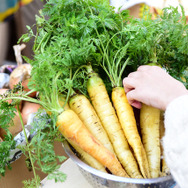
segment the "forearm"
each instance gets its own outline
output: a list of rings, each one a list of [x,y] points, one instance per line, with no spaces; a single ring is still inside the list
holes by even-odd
[[[177,98],[172,101],[168,106],[165,113],[165,126],[166,130],[165,135],[163,139],[163,143],[164,147],[166,161],[170,169],[172,174],[179,185],[183,188],[187,186],[188,174],[188,162],[187,164],[188,156],[188,95],[184,95],[182,96]]]

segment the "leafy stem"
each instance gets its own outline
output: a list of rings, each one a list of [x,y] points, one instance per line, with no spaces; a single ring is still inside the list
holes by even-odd
[[[28,150],[28,153],[32,168],[35,182],[36,186],[39,187],[37,186],[38,182],[38,177],[36,173],[34,164],[32,155],[30,150]],[[17,107],[19,116],[21,123],[21,124],[24,134],[26,142],[26,145],[29,145],[29,143],[26,132],[22,117],[19,107],[19,104],[17,104]]]
[[[102,41],[99,33],[96,27],[94,27],[95,30],[100,41],[100,43],[102,47],[103,53],[107,60],[108,60],[108,56],[105,49],[104,45]],[[90,11],[92,15],[93,16],[94,16],[93,12],[90,6],[88,5]],[[106,32],[106,29],[103,24],[104,31],[105,30]],[[100,49],[100,48],[99,47],[99,49]]]

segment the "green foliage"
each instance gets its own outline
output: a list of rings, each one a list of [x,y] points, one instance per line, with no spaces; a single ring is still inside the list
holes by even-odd
[[[26,188],[39,188],[40,186],[40,182],[41,180],[39,176],[37,175],[35,179],[33,179],[29,180],[31,179],[25,180],[21,183],[23,183],[23,187]]]
[[[22,38],[23,40],[31,37],[35,37],[35,44],[33,48],[35,54],[34,61],[29,62],[34,66],[32,79],[35,84],[42,95],[48,95],[52,93],[48,88],[52,88],[52,80],[53,76],[60,72],[61,75],[58,80],[58,92],[64,92],[72,86],[65,84],[65,80],[71,78],[70,68],[73,73],[80,67],[90,62],[93,68],[99,70],[103,67],[111,81],[113,86],[121,85],[121,79],[122,75],[127,75],[130,71],[134,71],[138,66],[152,62],[157,63],[165,67],[172,76],[180,80],[180,76],[187,66],[188,62],[188,49],[187,45],[188,40],[186,18],[182,7],[182,17],[177,8],[170,7],[163,10],[163,14],[154,20],[148,10],[144,14],[143,19],[132,19],[126,10],[118,14],[115,13],[113,8],[108,5],[107,1],[95,1],[89,0],[83,1],[73,0],[69,1],[49,0],[40,12],[40,16],[36,17],[37,34],[34,35],[28,26],[28,35]],[[86,95],[85,86],[85,80],[82,74],[78,74],[76,79],[73,82],[74,88],[83,91]],[[126,59],[129,58],[128,65],[124,72]],[[44,92],[45,87],[49,90]]]
[[[8,127],[13,125],[13,119],[15,115],[16,109],[14,105],[13,107],[13,105],[3,101],[3,102],[0,103],[0,122],[1,128],[6,129],[6,132]]]
[[[57,155],[54,150],[54,143],[55,141],[59,142],[63,142],[64,139],[60,133],[55,125],[56,119],[55,114],[50,121],[50,117],[42,110],[39,110],[37,115],[36,115],[33,123],[31,124],[32,128],[30,131],[31,135],[34,135],[30,142],[25,135],[26,145],[22,146],[16,146],[12,136],[8,129],[9,127],[13,125],[13,117],[14,119],[16,109],[15,106],[20,100],[25,100],[33,102],[40,103],[37,99],[35,99],[25,96],[24,93],[15,93],[9,92],[1,96],[0,105],[0,123],[1,127],[5,130],[6,134],[3,139],[3,142],[0,142],[0,173],[3,177],[7,169],[11,169],[10,159],[10,151],[16,148],[20,149],[27,159],[26,163],[28,170],[33,171],[34,175],[34,179],[30,181],[30,180],[24,182],[24,186],[32,188],[33,187],[39,187],[40,180],[38,176],[36,175],[35,170],[37,169],[47,174],[51,174],[50,177],[52,177],[57,181],[65,181],[66,176],[63,172],[59,172],[60,163],[62,163],[66,158],[62,156]],[[8,100],[8,99],[12,99],[12,103],[4,102]],[[24,128],[24,124],[22,127]]]
[[[29,167],[31,166],[30,161],[32,155],[32,159],[35,164],[35,169],[36,169],[40,170],[51,177],[55,178],[58,181],[64,181],[66,177],[66,176],[63,172],[59,172],[59,166],[60,168],[59,162],[61,163],[67,158],[64,156],[60,156],[55,153],[54,146],[54,142],[63,142],[64,139],[60,133],[55,125],[55,119],[54,121],[50,120],[49,116],[45,114],[42,114],[43,111],[39,110],[36,114],[34,122],[30,125],[32,126],[31,135],[34,134],[34,136],[26,146],[20,148],[24,154],[28,159],[27,162],[27,166]],[[31,156],[27,153],[31,150]]]
[[[81,1],[76,0],[70,1],[49,0],[46,4],[44,8],[36,18],[37,34],[34,36],[35,40],[35,44],[33,48],[35,54],[34,56],[34,60],[30,62],[33,66],[32,75],[32,79],[42,96],[50,96],[52,92],[51,88],[53,88],[53,82],[52,82],[54,75],[59,74],[61,75],[57,80],[57,90],[60,92],[65,92],[70,87],[68,79],[71,79],[71,71],[73,75],[78,68],[91,62],[93,67],[100,69],[100,64],[103,60],[104,56],[102,52],[110,39],[111,39],[113,35],[120,31],[125,24],[124,21],[128,14],[124,12],[120,14],[116,14],[113,8],[109,6],[108,1],[91,1],[93,0]],[[77,74],[76,79],[73,80],[73,86],[75,90],[78,90],[86,94],[85,88],[86,79],[86,75],[81,73],[82,74]],[[124,44],[123,40],[118,36],[113,38],[113,48],[118,48],[121,43],[122,47]],[[33,37],[33,33],[31,32],[31,28],[28,28],[28,35],[22,38],[23,41],[24,38]]]
[[[11,169],[11,165],[9,161],[10,161],[10,150],[15,149],[15,141],[13,139],[11,134],[9,132],[5,137],[3,142],[0,142],[0,179],[1,177],[1,176],[5,176],[5,173],[7,169]]]
[[[7,102],[1,102],[0,105],[0,123],[1,127],[6,133],[6,135],[4,135],[4,141],[2,142],[0,142],[0,175],[4,176],[5,174],[6,168],[11,169],[11,166],[9,162],[10,160],[10,150],[15,149],[15,141],[14,141],[12,136],[9,130],[8,131],[8,127],[13,125],[13,121],[12,119],[14,118],[16,109],[12,105]],[[4,97],[3,95],[2,97]]]
[[[188,46],[186,45],[188,41],[188,27],[186,23],[183,8],[182,11],[182,17],[177,8],[170,7],[164,9],[162,15],[153,21],[150,16],[145,17],[142,19],[135,19],[130,22],[124,29],[127,35],[127,39],[130,44],[128,48],[128,54],[131,59],[133,63],[134,69],[135,69],[140,65],[151,63],[151,62],[160,64],[162,67],[166,68],[169,73],[175,78],[180,80],[181,73],[185,70],[188,65]]]

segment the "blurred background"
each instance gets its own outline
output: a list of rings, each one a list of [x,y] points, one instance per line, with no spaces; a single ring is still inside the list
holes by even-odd
[[[44,5],[44,1],[38,0],[0,0],[0,66],[4,64],[10,64],[15,63],[15,58],[14,54],[13,45],[16,45],[18,40],[21,36],[22,34],[26,33],[26,25],[32,26],[35,22],[35,15],[37,15],[39,11],[43,6]],[[27,44],[26,48],[22,51],[22,55],[25,55],[29,57],[32,57],[32,41]]]
[[[42,8],[45,3],[45,0],[0,0],[0,66],[6,64],[10,64],[15,63],[15,58],[14,54],[13,45],[15,45],[22,34],[26,33],[26,25],[32,26],[35,22],[35,15],[37,15],[39,10]],[[180,3],[185,8],[185,12],[188,16],[188,0],[110,0],[109,3],[114,6],[116,11],[118,11],[118,8],[121,7],[121,10],[126,9],[130,9],[130,14],[136,17],[140,16],[143,5],[144,3],[151,7],[154,14],[158,14],[158,10],[170,5],[177,7]],[[27,44],[26,48],[22,51],[22,55],[25,55],[30,58],[32,57],[32,50],[33,40]],[[35,27],[34,30],[35,32]]]

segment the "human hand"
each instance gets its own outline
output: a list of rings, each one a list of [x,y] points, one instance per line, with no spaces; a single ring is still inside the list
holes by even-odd
[[[126,93],[127,93],[127,98],[130,104],[135,107],[137,108],[141,108],[141,103],[143,103],[154,107],[162,110],[166,110],[166,108],[171,101],[176,98],[182,95],[188,94],[188,91],[183,84],[169,75],[166,71],[161,68],[157,66],[155,66],[143,65],[138,68],[137,71],[129,74],[128,77],[124,78],[123,83],[124,88]]]

